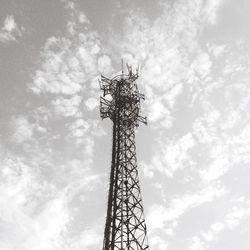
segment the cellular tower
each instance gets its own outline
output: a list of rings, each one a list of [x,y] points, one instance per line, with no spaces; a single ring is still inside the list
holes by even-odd
[[[111,79],[101,76],[100,85],[103,95],[100,99],[100,114],[102,119],[109,118],[113,121],[113,135],[112,158],[107,211],[103,245],[103,250],[145,250],[149,248],[148,245],[146,225],[143,211],[143,207],[139,182],[136,156],[135,133],[135,129],[141,123],[147,124],[147,118],[140,115],[140,102],[145,96],[139,92],[136,81],[138,78],[138,69],[134,73],[131,66],[127,65],[128,74],[125,74],[122,68],[122,74],[118,75]]]

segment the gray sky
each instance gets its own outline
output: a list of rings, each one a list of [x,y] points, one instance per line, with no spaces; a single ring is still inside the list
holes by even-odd
[[[248,26],[250,19],[250,2],[246,0],[173,0],[169,1],[131,0],[122,1],[108,0],[61,1],[57,0],[29,1],[1,0],[0,19],[0,235],[0,250],[88,250],[101,249],[106,211],[108,180],[111,159],[112,125],[108,120],[102,121],[99,117],[99,91],[98,79],[102,73],[110,78],[119,72],[121,58],[135,66],[140,63],[141,69],[138,85],[147,98],[143,105],[143,113],[148,116],[149,126],[141,125],[137,133],[137,153],[145,214],[148,229],[150,249],[167,250],[248,250],[250,246],[249,238],[250,230],[250,122],[250,30]]]

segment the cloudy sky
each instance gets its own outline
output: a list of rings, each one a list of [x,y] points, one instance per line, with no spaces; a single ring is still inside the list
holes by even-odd
[[[121,58],[134,66],[141,65],[139,87],[147,98],[143,105],[143,113],[148,116],[149,126],[141,125],[137,133],[137,154],[145,213],[151,250],[248,250],[250,246],[249,236],[250,232],[250,82],[250,5],[249,0],[98,0],[35,0],[1,0],[0,17],[0,236],[0,250],[101,250],[106,212],[108,180],[111,159],[112,125],[109,120],[101,121],[98,108],[100,92],[98,82],[101,74],[112,77],[121,71]]]

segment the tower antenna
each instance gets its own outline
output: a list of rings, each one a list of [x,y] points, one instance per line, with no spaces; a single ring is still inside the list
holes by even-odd
[[[140,101],[145,97],[138,90],[136,81],[138,77],[138,72],[133,73],[131,66],[127,65],[129,71],[127,75],[123,71],[123,59],[122,62],[122,74],[111,79],[101,76],[103,95],[100,101],[100,114],[102,119],[109,118],[113,121],[113,137],[112,158],[109,189],[108,203],[103,245],[103,250],[149,250],[146,226],[144,215],[140,188],[138,174],[136,154],[135,135],[135,128],[141,123],[147,124],[146,117],[140,116]],[[104,99],[107,94],[111,95],[112,100]]]

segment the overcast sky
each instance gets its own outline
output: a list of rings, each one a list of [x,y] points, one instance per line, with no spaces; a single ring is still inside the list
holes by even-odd
[[[0,250],[102,250],[102,244],[107,203],[108,181],[111,160],[112,124],[109,120],[101,121],[99,114],[99,99],[100,93],[98,81],[101,74],[111,78],[121,71],[121,58],[134,66],[140,65],[139,89],[147,95],[141,111],[148,117],[148,126],[141,125],[137,132],[137,154],[144,207],[149,237],[150,250],[249,250],[250,246],[250,84],[250,0],[98,0],[21,0],[1,0],[0,17],[0,242]]]

